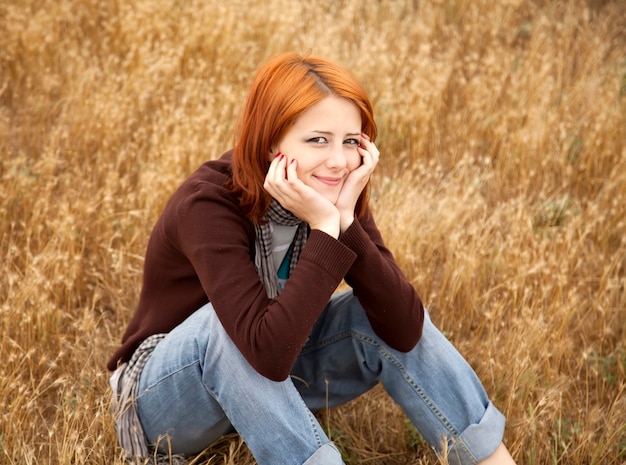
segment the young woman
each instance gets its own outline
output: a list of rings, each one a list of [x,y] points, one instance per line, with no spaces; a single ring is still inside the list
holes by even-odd
[[[242,436],[259,465],[342,465],[341,455],[325,434],[311,410],[343,404],[380,383],[436,451],[446,450],[450,463],[514,463],[502,442],[505,419],[489,400],[474,371],[432,323],[419,298],[386,247],[367,203],[368,181],[379,160],[372,107],[363,89],[347,71],[323,59],[287,54],[275,58],[260,69],[251,86],[234,149],[217,160],[205,163],[179,187],[167,204],[149,239],[140,301],[119,348],[109,362],[118,437],[129,458],[196,454],[233,429]],[[352,290],[334,293],[344,278]]]

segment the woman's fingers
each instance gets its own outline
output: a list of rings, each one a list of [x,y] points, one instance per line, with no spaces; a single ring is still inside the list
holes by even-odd
[[[295,160],[289,160],[284,154],[279,154],[271,163],[266,176],[264,184],[264,188],[277,200],[286,208],[290,209],[294,208],[299,209],[300,205],[306,205],[311,202],[323,197],[311,188],[307,186],[298,178],[297,169],[297,164]]]
[[[286,175],[285,168],[285,163],[286,157],[279,152],[270,164],[264,183],[264,188],[274,197],[280,200],[278,197],[282,196],[281,191],[283,191],[281,184],[284,180]]]
[[[375,167],[379,160],[380,154],[376,145],[372,142],[367,134],[363,133],[361,134],[362,138],[361,141],[360,152],[362,155],[364,164],[371,164]]]
[[[376,146],[369,138],[366,134],[362,133],[361,142],[358,151],[362,158],[362,164],[358,168],[351,172],[346,180],[335,205],[341,213],[343,221],[346,225],[350,223],[353,216],[355,207],[359,197],[360,196],[377,164],[380,156],[379,152]]]

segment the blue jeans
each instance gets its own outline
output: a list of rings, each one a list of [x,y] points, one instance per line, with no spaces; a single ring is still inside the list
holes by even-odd
[[[199,452],[223,435],[234,429],[242,436],[259,465],[343,465],[340,453],[326,435],[311,410],[339,405],[355,398],[381,382],[387,392],[400,406],[428,443],[440,451],[445,443],[450,463],[473,464],[489,456],[502,441],[505,419],[489,400],[479,379],[464,359],[426,316],[422,339],[412,351],[404,353],[392,349],[374,333],[357,298],[349,290],[333,297],[317,322],[293,369],[291,377],[281,382],[272,381],[258,374],[246,361],[226,333],[210,304],[203,306],[169,334],[155,349],[141,376],[137,404],[139,417],[149,441],[175,453],[191,454]]]

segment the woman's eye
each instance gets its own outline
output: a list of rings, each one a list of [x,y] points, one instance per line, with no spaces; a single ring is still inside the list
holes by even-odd
[[[310,142],[316,144],[323,144],[327,142],[326,138],[321,136],[319,137],[315,137],[308,140],[308,142]]]
[[[351,138],[349,139],[348,139],[344,142],[345,144],[357,147],[360,145],[360,141],[356,139],[352,138]]]

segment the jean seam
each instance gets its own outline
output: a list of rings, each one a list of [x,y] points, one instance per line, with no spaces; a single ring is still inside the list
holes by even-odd
[[[309,347],[303,348],[302,353],[311,352],[323,348],[342,339],[351,337],[376,348],[382,358],[390,364],[399,369],[405,382],[413,389],[421,400],[453,437],[458,437],[460,433],[447,419],[446,417],[428,395],[414,381],[408,374],[404,366],[388,351],[375,339],[367,335],[354,330],[348,329],[317,342]]]
[[[314,351],[327,346],[336,342],[342,339],[350,338],[355,332],[351,330],[345,330],[330,337],[324,338],[326,339],[316,341],[316,343],[310,346],[305,345],[301,352],[303,354]]]
[[[323,446],[324,444],[319,433],[319,430],[316,425],[317,421],[315,417],[306,404],[303,399],[299,396],[301,402],[306,410],[309,422],[315,438],[316,439],[318,448]]]
[[[475,465],[479,462],[478,460],[474,455],[468,448],[464,441],[463,441],[460,437],[460,436],[453,439],[452,444],[458,448],[462,448],[467,454],[468,456],[471,460],[471,465]],[[457,454],[458,457],[461,454]],[[460,461],[460,456],[459,459]]]

